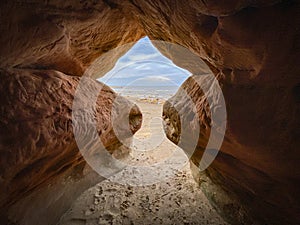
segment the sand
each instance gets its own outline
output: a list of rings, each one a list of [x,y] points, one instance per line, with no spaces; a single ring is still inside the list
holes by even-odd
[[[163,101],[156,101],[144,99],[139,100],[130,98],[136,102],[142,111],[143,115],[143,127],[135,134],[131,149],[130,156],[124,160],[128,166],[121,172],[100,183],[84,192],[75,202],[68,212],[61,219],[60,224],[88,224],[92,225],[97,224],[176,224],[227,224],[217,213],[198,186],[193,178],[190,170],[189,161],[184,152],[166,138],[162,128],[161,118],[162,105]]]

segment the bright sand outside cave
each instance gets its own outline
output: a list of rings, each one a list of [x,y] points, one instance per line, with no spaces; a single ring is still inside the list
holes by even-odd
[[[172,143],[166,138],[162,129],[162,124],[157,118],[161,117],[162,111],[162,101],[158,101],[149,99],[135,99],[135,101],[143,112],[143,126],[134,136],[142,142],[134,141],[130,155],[126,160],[129,166],[121,172],[89,189],[82,194],[74,203],[70,209],[61,219],[59,224],[63,225],[74,224],[172,224],[227,224],[216,212],[200,189],[192,176],[188,159],[182,150]],[[158,134],[153,139],[149,139],[152,134]],[[152,145],[153,149],[149,151],[152,147],[148,145]]]

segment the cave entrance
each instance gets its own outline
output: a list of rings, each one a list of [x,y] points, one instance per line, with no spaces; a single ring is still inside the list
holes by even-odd
[[[126,181],[137,186],[137,182],[144,184],[151,184],[164,179],[170,177],[175,170],[179,170],[187,164],[188,160],[183,150],[168,140],[163,129],[162,116],[162,109],[164,102],[175,94],[181,85],[191,74],[190,72],[177,66],[169,59],[162,55],[152,43],[148,37],[144,37],[137,42],[131,49],[118,60],[112,70],[107,73],[98,80],[106,84],[116,91],[119,95],[123,96],[134,102],[140,109],[143,115],[143,121],[141,129],[135,134],[131,146],[129,159],[132,171],[125,171],[115,178],[119,182],[127,176]],[[156,174],[158,170],[161,174]],[[133,177],[127,175],[134,174]],[[149,170],[150,165],[153,169]]]
[[[188,157],[182,149],[168,140],[163,129],[162,118],[163,103],[176,93],[178,89],[191,74],[187,71],[173,64],[171,60],[165,57],[154,47],[149,39],[145,37],[139,41],[117,61],[114,67],[98,80],[108,85],[120,95],[134,102],[140,109],[143,115],[143,121],[141,129],[133,136],[133,141],[130,146],[130,155],[125,159],[121,159],[127,166],[118,171],[94,187],[86,191],[78,198],[69,211],[63,218],[62,224],[67,224],[78,218],[77,212],[84,212],[83,218],[86,223],[95,224],[202,224],[210,222],[210,224],[226,224],[210,204],[193,177]],[[117,56],[123,54],[122,49],[109,54],[105,59],[108,64]],[[102,64],[104,60],[100,60],[99,67],[103,71]],[[161,45],[163,51],[165,46]]]

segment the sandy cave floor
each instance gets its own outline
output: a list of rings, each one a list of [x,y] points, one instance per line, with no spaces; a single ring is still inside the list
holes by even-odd
[[[162,105],[147,101],[136,101],[143,114],[143,126],[135,135],[135,139],[132,147],[132,151],[126,161],[129,166],[119,173],[100,183],[84,192],[75,202],[68,212],[62,217],[59,224],[64,225],[73,225],[116,224],[215,224],[227,224],[217,213],[209,203],[207,199],[194,180],[191,173],[188,160],[184,152],[168,140],[166,138],[163,131],[161,121],[157,118],[161,117]]]

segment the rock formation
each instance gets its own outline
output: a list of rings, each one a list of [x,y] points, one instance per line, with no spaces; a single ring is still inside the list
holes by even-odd
[[[296,115],[299,111],[299,105],[295,107],[295,100],[291,89],[284,90],[283,88],[247,85],[237,86],[230,84],[224,84],[223,91],[227,106],[227,126],[225,138],[219,153],[206,172],[213,182],[219,185],[241,203],[239,211],[249,210],[240,219],[249,221],[249,213],[255,220],[269,224],[285,223],[293,224],[299,210],[298,205],[299,194],[298,190],[299,180],[299,175],[296,171],[298,166],[298,154],[295,146],[299,146],[299,140],[290,130],[298,132],[299,127]],[[181,112],[193,112],[192,108],[196,105],[197,111],[194,116],[198,117],[201,122],[199,140],[195,151],[191,159],[194,164],[198,166],[207,144],[211,131],[210,122],[211,124],[209,105],[199,85],[195,82],[197,75],[188,79],[181,88],[190,93],[194,103],[187,104],[187,99],[179,92],[165,103],[163,115],[169,125],[166,129],[166,134],[174,143],[178,143],[182,131],[187,130],[193,135],[194,130],[192,123],[181,123],[174,107],[182,106]],[[230,212],[235,214],[236,208],[231,211],[230,204],[219,206],[226,210],[228,217]],[[182,149],[188,149],[187,143],[181,143]],[[215,195],[212,190],[207,190],[209,195]],[[288,108],[283,109],[279,107],[284,105]],[[292,120],[289,128],[286,127]],[[288,113],[283,112],[288,109]],[[222,199],[217,200],[222,203]],[[276,214],[273,212],[281,212]]]
[[[0,201],[2,212],[6,213],[12,204],[17,204],[20,198],[33,194],[69,171],[82,163],[73,135],[70,121],[72,100],[79,78],[95,59],[109,50],[126,43],[133,43],[146,34],[153,40],[162,40],[178,44],[187,48],[203,59],[214,73],[220,84],[226,101],[228,122],[225,138],[217,158],[206,172],[213,182],[224,189],[245,207],[248,215],[261,223],[282,224],[299,224],[299,205],[300,193],[298,189],[300,181],[299,166],[300,104],[300,84],[298,60],[300,56],[300,10],[299,3],[295,1],[262,0],[254,1],[236,0],[232,1],[156,0],[150,1],[136,0],[70,1],[22,1],[2,1],[0,9],[1,33],[0,41],[1,47],[0,56],[1,78],[0,90],[1,106],[0,146],[1,188]],[[193,97],[201,123],[201,132],[196,151],[191,159],[196,166],[199,162],[210,130],[209,113],[206,108],[205,98],[200,88],[189,78],[182,88],[194,93]],[[99,96],[97,108],[98,128],[110,127],[110,108],[109,104],[115,95],[110,89],[105,87]],[[172,126],[177,127],[176,111],[172,110],[172,105],[186,100],[177,95],[164,106],[164,116]],[[110,70],[116,61],[125,52],[120,52],[112,57],[104,58],[102,72]],[[138,130],[140,116],[137,109],[133,110],[132,132]],[[103,136],[108,147],[116,144],[117,138],[109,132]],[[190,67],[166,52],[161,51],[178,65],[188,69]],[[190,104],[181,104],[183,111],[189,111]],[[168,137],[175,142],[174,137]]]
[[[72,169],[76,169],[79,177],[81,170],[77,167],[83,163],[83,157],[78,150],[73,131],[74,123],[72,127],[72,109],[74,94],[79,82],[80,78],[75,76],[69,76],[57,71],[43,70],[16,70],[1,71],[1,110],[2,114],[1,119],[1,161],[0,165],[1,177],[1,206],[10,206],[22,197],[27,195],[42,185],[49,184],[56,178]],[[102,85],[98,82],[90,79],[91,83],[86,87],[88,91],[96,87],[101,86],[102,88],[96,103],[96,111],[91,117],[95,119],[98,133],[105,148],[113,152],[117,147],[121,145],[120,140],[115,136],[111,121],[113,103],[116,95],[109,87]],[[132,105],[126,99],[118,97],[118,99],[123,99],[122,104],[123,108],[130,107],[131,112],[130,117],[130,121],[131,135],[138,130],[141,124],[141,114],[137,107]],[[94,121],[90,119],[84,121],[86,125],[83,129],[77,132],[87,139],[93,138],[86,135],[89,131],[90,127]],[[83,104],[88,104],[91,99],[87,90],[85,95],[78,96]],[[123,117],[128,116],[120,114],[125,110],[119,110],[118,116]]]

